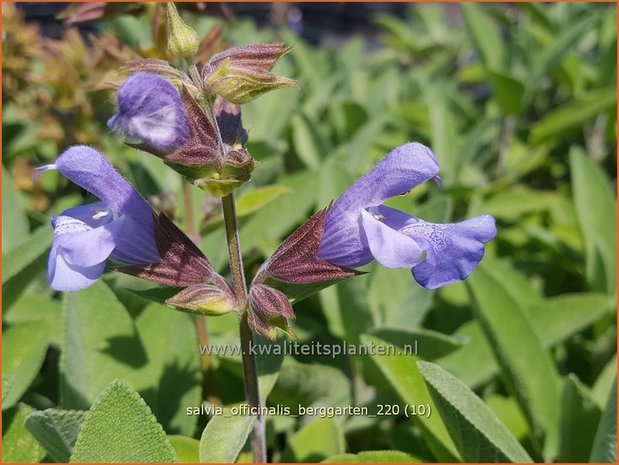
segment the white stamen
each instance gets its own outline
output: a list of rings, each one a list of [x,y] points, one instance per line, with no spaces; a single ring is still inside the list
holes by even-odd
[[[54,170],[57,169],[56,165],[54,164],[50,164],[35,168],[36,173],[35,174],[32,179],[36,180],[44,173],[50,170]]]
[[[102,210],[94,209],[92,210],[96,212],[92,217],[94,221],[95,220],[97,221],[105,217],[111,213],[107,210]]]

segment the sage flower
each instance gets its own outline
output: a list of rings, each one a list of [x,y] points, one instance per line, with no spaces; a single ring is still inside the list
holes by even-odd
[[[350,187],[329,209],[326,216],[323,236],[318,253],[319,258],[341,267],[354,268],[367,264],[375,259],[384,266],[390,268],[411,268],[414,277],[418,283],[427,288],[434,289],[464,279],[469,276],[484,256],[484,245],[497,235],[494,218],[486,214],[459,223],[447,224],[432,224],[382,204],[391,197],[402,194],[431,179],[438,182],[439,163],[430,149],[419,143],[409,143],[395,149]]]
[[[172,84],[165,79],[156,75],[148,73],[136,73],[127,79],[119,89],[117,97],[118,103],[118,112],[107,122],[110,129],[126,137],[137,139],[159,153],[169,153],[181,146],[190,139],[190,132],[182,101],[178,91]]]
[[[40,173],[55,169],[71,181],[98,197],[101,201],[68,209],[59,216],[52,219],[54,238],[48,262],[48,280],[51,287],[60,291],[74,291],[88,287],[98,280],[105,270],[107,260],[127,265],[158,263],[160,258],[156,242],[152,210],[140,195],[107,160],[102,154],[87,146],[73,146],[60,155],[55,164],[39,168]]]

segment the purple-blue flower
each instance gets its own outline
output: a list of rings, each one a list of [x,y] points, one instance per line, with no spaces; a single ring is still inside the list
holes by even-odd
[[[191,136],[180,95],[176,88],[164,78],[150,73],[136,73],[127,79],[119,89],[117,97],[119,111],[108,122],[108,126],[114,131],[124,136],[137,139],[161,153],[169,153],[184,144]]]
[[[65,210],[60,216],[52,219],[54,238],[48,262],[48,280],[51,287],[61,291],[75,291],[92,285],[103,273],[108,259],[126,265],[156,263],[160,261],[155,235],[152,210],[140,195],[107,160],[102,154],[87,146],[73,146],[60,155],[55,164],[39,168],[40,173],[54,168],[73,182],[98,197],[101,201]]]
[[[382,205],[389,198],[402,194],[431,179],[438,181],[439,164],[431,150],[420,143],[408,143],[393,150],[371,170],[357,181],[333,204],[326,216],[324,233],[318,256],[335,265],[352,268],[364,265],[375,259],[384,266],[391,268],[411,268],[415,280],[426,288],[434,289],[467,278],[484,256],[484,243],[491,241],[497,235],[494,218],[485,214],[459,223],[447,224],[433,224]]]

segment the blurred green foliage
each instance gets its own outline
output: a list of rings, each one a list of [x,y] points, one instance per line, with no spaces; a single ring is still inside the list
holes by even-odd
[[[313,48],[285,29],[259,29],[250,21],[229,22],[200,49],[207,55],[227,45],[281,40],[295,47],[279,66],[278,73],[298,79],[300,89],[277,91],[243,107],[243,120],[249,131],[249,150],[261,163],[239,197],[241,240],[250,276],[288,234],[316,210],[325,206],[390,150],[412,139],[429,145],[440,159],[443,189],[425,185],[389,204],[430,221],[451,222],[479,214],[495,215],[499,231],[481,266],[469,280],[434,292],[420,288],[407,271],[368,266],[370,273],[324,290],[295,306],[295,330],[302,342],[349,343],[377,341],[398,346],[419,340],[419,356],[375,356],[262,358],[262,386],[269,405],[366,406],[376,415],[377,404],[426,404],[432,415],[316,418],[268,417],[267,438],[272,461],[491,461],[496,460],[617,461],[609,438],[616,429],[614,386],[616,375],[616,7],[612,4],[466,4],[460,5],[413,5],[407,17],[377,16],[381,47],[355,35],[343,44]],[[158,56],[161,37],[157,8],[101,19],[102,36],[88,43],[73,32],[60,41],[44,39],[4,4],[3,83],[3,461],[66,460],[75,446],[80,459],[100,449],[108,460],[135,460],[134,456],[116,455],[108,449],[129,435],[137,451],[148,446],[161,424],[170,441],[159,442],[157,459],[210,460],[241,451],[252,424],[243,419],[222,422],[184,413],[204,400],[228,405],[244,400],[239,356],[201,356],[191,317],[145,301],[127,289],[144,289],[145,284],[127,276],[111,275],[87,291],[59,296],[46,287],[45,265],[52,234],[47,218],[83,201],[80,190],[52,173],[33,183],[33,167],[52,161],[69,143],[96,143],[152,203],[186,226],[189,216],[199,219],[200,244],[215,267],[225,274],[227,261],[220,207],[194,188],[192,202],[182,202],[182,180],[158,160],[128,148],[105,130],[105,121],[113,112],[113,89],[104,83],[123,81],[116,69],[131,56]],[[208,319],[209,344],[237,343],[237,321],[231,316]],[[120,433],[109,430],[120,413],[129,410],[143,417],[142,425]],[[185,17],[201,36],[221,25],[221,20],[196,14]],[[78,435],[82,422],[95,424]],[[124,397],[114,393],[137,390]]]

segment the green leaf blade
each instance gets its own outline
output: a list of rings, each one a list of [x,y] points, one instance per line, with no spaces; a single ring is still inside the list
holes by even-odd
[[[426,383],[450,434],[464,460],[468,462],[533,462],[524,449],[482,400],[478,397],[462,382],[435,364],[421,361],[416,363]]]
[[[71,459],[71,463],[148,462],[158,462],[167,463],[176,461],[176,455],[162,427],[156,420],[150,409],[136,391],[124,383],[116,380],[101,394],[89,411],[77,439]]]
[[[602,415],[596,434],[593,447],[590,458],[590,462],[602,462],[617,463],[617,402],[616,379],[615,380],[606,407]]]
[[[232,415],[230,408],[225,406],[223,413],[214,415],[209,421],[203,431],[200,439],[199,450],[200,463],[213,463],[234,462],[243,448],[256,421],[256,417],[251,415]],[[283,356],[274,351],[271,353],[257,358],[258,378],[261,405],[266,405],[266,401],[278,378],[283,360]],[[273,344],[261,337],[257,339],[257,344]]]
[[[4,330],[4,339],[2,345],[3,395],[2,404],[3,410],[15,405],[30,386],[38,374],[45,357],[49,342],[49,338],[47,325],[41,321],[31,321],[13,325]],[[4,396],[4,384],[5,378],[7,383],[7,392]]]
[[[591,290],[598,291],[604,291],[611,294],[616,290],[616,256],[617,252],[616,233],[616,204],[615,195],[607,177],[597,164],[590,159],[581,150],[573,149],[570,153],[570,168],[572,179],[572,187],[576,212],[585,241],[586,274]]]
[[[47,410],[34,412],[27,416],[24,423],[26,428],[39,442],[56,462],[61,463],[67,463],[69,460],[78,435],[86,415],[86,411],[74,410],[45,409]]]
[[[53,236],[53,229],[46,225],[39,228],[26,240],[5,254],[2,259],[3,268],[2,279],[3,285],[22,271],[45,253],[49,248],[52,242]]]
[[[214,416],[207,424],[203,432],[200,440],[199,457],[201,463],[230,463],[235,461],[247,440],[256,420],[256,416],[246,415],[232,415],[227,408],[228,413]]]
[[[414,355],[372,356],[372,358],[389,383],[404,402],[430,405],[430,411],[436,411],[436,406],[418,369],[416,363],[420,359]],[[438,416],[430,415],[429,417],[417,416],[412,417],[427,436],[430,447],[440,461],[455,461],[459,455],[455,446],[443,422]],[[375,337],[367,335],[361,335],[361,343],[365,345],[386,346],[391,345]]]
[[[23,403],[19,403],[13,408],[3,411],[2,422],[3,435],[2,436],[2,463],[36,463],[41,461],[45,456],[45,450],[30,433],[24,426],[24,422],[27,417],[33,410],[31,407]]]
[[[558,378],[550,356],[543,346],[521,307],[520,301],[510,294],[505,286],[496,278],[487,264],[482,264],[468,280],[467,285],[474,303],[474,308],[497,361],[508,383],[508,388],[513,392],[525,414],[535,436],[546,436],[544,455],[553,456],[558,445],[559,406],[559,391]]]
[[[343,433],[339,424],[333,418],[319,418],[312,421],[297,432],[290,438],[288,445],[282,456],[282,462],[318,462],[325,459],[330,456],[345,453],[345,443]]]
[[[421,460],[406,453],[393,450],[376,450],[374,451],[363,451],[356,454],[343,454],[332,456],[322,461],[321,463],[421,463]]]
[[[591,398],[587,389],[574,374],[570,374],[564,383],[561,400],[561,429],[559,454],[558,461],[583,463],[588,461],[590,452],[594,441],[595,431],[601,416],[600,409]]]

